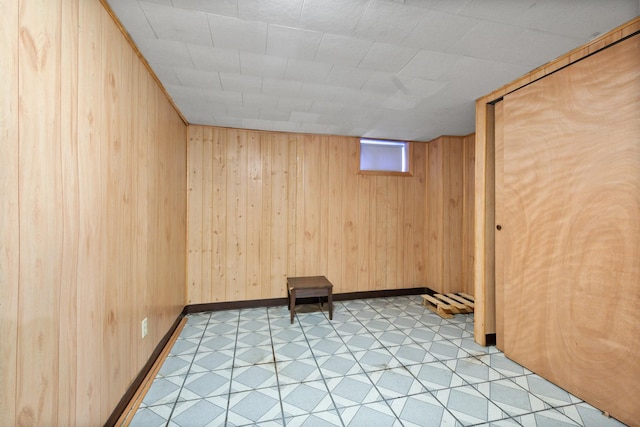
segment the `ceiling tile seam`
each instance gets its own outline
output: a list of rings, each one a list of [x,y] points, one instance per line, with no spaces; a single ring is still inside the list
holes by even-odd
[[[204,13],[205,15],[206,20],[209,32],[209,33],[211,44],[214,48],[216,48],[216,44],[214,40],[213,34],[211,26],[211,21],[209,18],[210,13]]]
[[[157,40],[161,40],[160,39],[154,27],[151,23],[145,9],[140,2],[138,2],[138,6],[139,6],[142,12],[149,27]]]
[[[355,35],[364,15],[366,14],[370,7],[373,0],[369,0],[366,6],[359,17],[357,22],[350,34],[351,37],[358,38]]]

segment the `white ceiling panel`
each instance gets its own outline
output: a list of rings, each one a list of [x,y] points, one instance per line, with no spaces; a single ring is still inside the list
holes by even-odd
[[[282,25],[296,25],[301,12],[303,0],[238,0],[238,16],[242,19],[250,21],[259,21]]]
[[[334,65],[326,78],[326,82],[331,85],[340,86],[359,89],[366,83],[373,73],[373,71],[356,68],[354,67],[338,65]]]
[[[368,0],[357,0],[344,2],[344,0],[305,0],[302,10],[299,22],[303,27],[314,30],[334,34],[341,34],[348,35],[352,34],[370,1]]]
[[[296,81],[314,83],[324,83],[328,75],[332,68],[330,64],[321,63],[310,61],[305,61],[293,59],[289,59],[285,72],[285,77]]]
[[[214,0],[216,1],[208,0],[170,0],[174,7],[191,10],[195,10],[208,13],[233,17],[238,17],[238,0]],[[120,1],[131,2],[131,0],[117,0]]]
[[[407,77],[417,77],[429,80],[436,80],[444,77],[454,69],[457,63],[461,60],[460,56],[452,54],[433,51],[422,50],[398,73],[402,76]]]
[[[197,46],[190,45],[188,48],[189,55],[195,68],[215,72],[228,72],[239,73],[240,71],[239,52],[235,50],[209,47]]]
[[[219,73],[222,90],[226,91],[246,93],[260,93],[262,88],[262,78],[255,76],[221,72]]]
[[[398,3],[379,0],[372,0],[367,9],[361,18],[353,34],[357,37],[378,41],[399,44],[405,39],[426,13],[424,9],[412,7],[408,7]]]
[[[405,47],[386,43],[375,43],[369,50],[359,65],[360,68],[368,69],[377,71],[392,72],[398,72],[418,53],[418,49]]]
[[[319,44],[315,58],[316,61],[325,63],[349,66],[357,66],[367,53],[373,44],[371,41],[356,38],[333,34],[324,34]]]
[[[202,89],[215,90],[223,90],[220,81],[220,73],[194,69],[190,68],[184,68],[176,67],[172,69],[177,79],[178,83],[184,86],[194,86]]]
[[[448,13],[444,13],[436,11],[429,11],[416,26],[411,31],[403,41],[404,45],[427,50],[445,51],[465,35],[470,30],[478,24],[479,19]]]
[[[106,0],[179,109],[190,123],[296,132],[329,133],[380,138],[429,140],[443,134],[462,135],[473,132],[475,100],[543,64],[638,16],[640,1],[633,0]]]
[[[268,55],[272,55],[304,60],[310,60],[314,58],[323,33],[313,31],[276,25],[269,25],[266,52]]]
[[[267,24],[263,22],[245,21],[236,18],[218,15],[208,14],[208,20],[214,47],[229,49],[236,49],[242,51],[254,52],[260,54],[265,54],[267,31]]]
[[[197,11],[165,6],[152,3],[144,2],[142,6],[147,19],[151,26],[155,35],[161,40],[169,40],[200,45],[200,44],[212,46],[212,42],[206,15],[207,14]]]
[[[275,78],[280,78],[284,76],[287,64],[287,58],[263,55],[239,51],[241,74],[260,76]]]

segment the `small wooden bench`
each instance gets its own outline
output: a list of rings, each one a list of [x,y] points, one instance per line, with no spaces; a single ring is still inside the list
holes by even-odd
[[[324,276],[313,276],[309,277],[287,277],[288,303],[290,314],[290,320],[292,324],[295,314],[295,310],[296,298],[315,297],[327,297],[329,312],[329,319],[332,320],[333,309],[332,298],[332,292],[333,284]]]

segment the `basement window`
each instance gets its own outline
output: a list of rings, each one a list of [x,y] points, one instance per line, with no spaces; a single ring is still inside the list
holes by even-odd
[[[367,174],[406,175],[411,176],[410,167],[410,143],[400,141],[369,139],[363,139],[360,139],[360,174]]]

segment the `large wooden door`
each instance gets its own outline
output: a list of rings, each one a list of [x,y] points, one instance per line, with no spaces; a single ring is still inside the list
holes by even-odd
[[[501,344],[507,356],[621,420],[637,426],[640,415],[640,36],[635,36],[506,96],[503,102],[503,148],[501,152],[503,175],[498,179],[501,195],[497,196],[496,215],[502,226],[496,237],[497,269],[503,279],[498,278],[498,312],[503,316]]]

